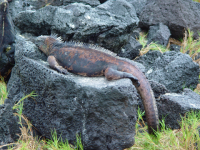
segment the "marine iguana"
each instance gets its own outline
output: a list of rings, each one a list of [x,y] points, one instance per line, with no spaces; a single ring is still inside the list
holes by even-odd
[[[40,36],[36,38],[34,42],[39,48],[43,52],[48,56],[47,60],[51,68],[52,68],[63,74],[68,74],[68,71],[72,73],[84,76],[92,77],[99,76],[105,76],[109,80],[115,80],[123,78],[127,78],[131,79],[133,83],[139,92],[143,101],[143,104],[145,109],[148,127],[149,134],[154,134],[153,130],[158,130],[158,116],[157,107],[155,103],[155,98],[149,83],[144,74],[135,66],[127,61],[121,59],[116,56],[111,54],[112,52],[102,48],[97,48],[93,46],[83,44],[71,43],[70,42],[64,43],[56,37],[51,35],[52,36]]]
[[[0,76],[3,76],[4,80],[5,81],[7,82],[10,77],[10,73],[15,62],[14,61],[14,57],[15,45],[14,47],[15,40],[15,36],[14,25],[11,18],[8,8],[9,10],[8,1],[6,0],[0,0]]]
[[[15,54],[14,53],[14,47],[12,47],[12,45],[15,41],[15,39],[14,26],[10,15],[8,9],[8,1],[6,0],[0,0],[0,57],[1,57],[3,52],[5,52],[7,55],[11,53]]]

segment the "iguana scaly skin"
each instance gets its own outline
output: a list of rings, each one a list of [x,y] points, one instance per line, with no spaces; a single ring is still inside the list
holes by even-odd
[[[118,58],[105,52],[101,51],[97,48],[89,46],[83,44],[69,43],[64,43],[55,37],[53,36],[41,36],[36,38],[35,42],[39,49],[45,53],[48,57],[47,61],[52,68],[64,74],[68,74],[68,71],[79,75],[91,77],[100,76],[105,76],[109,80],[115,80],[123,78],[128,78],[132,80],[132,82],[136,87],[142,98],[146,114],[147,121],[149,133],[151,134],[153,133],[153,129],[156,130],[158,129],[158,114],[156,105],[154,95],[151,88],[149,83],[145,76],[137,67],[130,63],[124,60]]]
[[[0,0],[0,58],[2,54],[5,51],[6,54],[14,53],[14,49],[11,49],[11,45],[15,42],[15,38],[14,27],[11,17],[8,11],[8,1],[6,0]]]

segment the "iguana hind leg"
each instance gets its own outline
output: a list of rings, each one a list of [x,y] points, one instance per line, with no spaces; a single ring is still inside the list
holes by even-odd
[[[109,67],[109,69],[108,67],[105,71],[105,77],[109,80],[115,80],[124,78],[128,78],[131,79],[132,82],[136,83],[136,84],[139,88],[140,84],[137,78],[131,74],[130,73],[118,71],[117,69]]]
[[[68,69],[66,69],[59,65],[59,64],[54,56],[48,56],[48,59],[47,60],[51,68],[55,69],[56,70],[61,73],[65,74],[69,74],[70,73],[66,70]]]

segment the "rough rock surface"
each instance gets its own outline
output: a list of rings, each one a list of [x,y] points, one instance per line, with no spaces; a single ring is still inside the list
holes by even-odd
[[[170,45],[170,50],[173,51],[180,52],[181,46],[173,44]]]
[[[161,23],[157,24],[159,25],[150,26],[150,27],[147,38],[148,40],[147,44],[148,46],[151,42],[155,42],[154,43],[162,45],[166,47],[168,43],[169,39],[171,35],[169,28],[165,25],[164,25]]]
[[[98,0],[94,0],[90,1],[86,0],[78,0],[74,1],[70,0],[52,0],[54,1],[50,0],[12,0],[14,1],[10,2],[11,8],[9,9],[13,17],[13,18],[19,13],[22,11],[33,10],[31,11],[37,10],[41,8],[49,5],[56,6],[65,6],[72,3],[81,3],[92,6],[92,7],[96,7],[96,6],[100,5],[100,1]]]
[[[189,89],[184,89],[183,93],[179,94],[173,93],[168,93],[164,95],[163,94],[158,102],[157,100],[157,104],[159,113],[159,119],[165,119],[165,122],[167,126],[173,129],[177,129],[180,128],[179,123],[181,120],[180,114],[182,116],[184,116],[186,112],[188,112],[192,110],[195,111],[200,110],[200,95],[199,95],[191,90]]]
[[[58,136],[61,136],[63,140],[68,139],[70,143],[75,140],[77,134],[81,134],[82,140],[84,145],[84,149],[100,149],[104,150],[109,149],[118,149],[120,150],[132,146],[134,142],[136,115],[137,93],[135,88],[129,79],[125,79],[113,81],[108,81],[103,77],[98,77],[94,78],[88,77],[82,77],[74,75],[63,75],[49,68],[47,63],[37,59],[43,59],[44,56],[32,42],[18,40],[16,47],[15,60],[16,64],[13,70],[11,78],[8,84],[8,90],[13,92],[9,92],[9,97],[6,101],[6,103],[12,104],[25,94],[28,94],[34,90],[38,95],[35,99],[28,99],[24,101],[24,108],[23,113],[32,123],[43,136],[50,138],[51,136],[51,130],[56,129]]]
[[[171,92],[176,92],[174,93],[181,92],[185,87],[191,88],[195,88],[198,83],[199,73],[199,65],[193,61],[189,55],[178,52],[171,51],[163,53],[163,54],[158,51],[149,51],[148,53],[142,56],[135,61],[142,63],[145,66],[146,70],[146,75],[149,80],[153,80],[158,82],[166,86],[167,89]]]
[[[137,28],[133,30],[130,35],[131,36],[136,39],[139,39],[140,34],[141,30],[140,28]]]
[[[120,48],[127,43],[129,38],[128,34],[136,27],[139,21],[133,6],[129,3],[124,0],[110,0],[94,8],[91,7],[91,6],[80,3],[76,3],[70,4],[66,6],[48,6],[40,9],[36,11],[23,11],[18,14],[14,19],[15,25],[23,32],[27,32],[32,33],[36,35],[46,34],[56,33],[60,36],[65,40],[71,40],[80,41],[88,43],[94,43],[104,47],[115,52],[119,52]]]
[[[164,94],[169,93],[169,91],[164,85],[159,83],[155,81],[150,80],[149,82],[154,93],[154,95],[156,99],[160,97],[160,96]]]
[[[3,145],[8,143],[12,143],[18,139],[19,137],[16,135],[20,133],[18,122],[18,117],[13,115],[12,105],[8,104],[2,104],[4,105],[0,105],[0,145]]]
[[[121,50],[121,51],[118,55],[118,56],[128,58],[132,60],[133,59],[137,57],[137,55],[138,57],[141,49],[142,49],[142,45],[134,38],[131,36],[128,43],[124,46],[123,47]]]
[[[147,0],[127,0],[127,2],[131,3],[134,7],[136,11],[138,18],[140,15],[140,13],[146,4]]]
[[[140,14],[140,19],[139,26],[142,28],[146,28],[146,29],[153,25],[155,25],[159,23],[162,23],[168,26],[170,30],[173,37],[178,38],[182,38],[184,33],[184,29],[191,28],[192,30],[192,28],[200,23],[200,11],[199,7],[196,3],[191,0],[169,0],[165,1],[159,0],[161,1],[155,0],[149,0],[146,5],[142,10]],[[197,32],[200,28],[197,28],[199,29],[194,32]]]

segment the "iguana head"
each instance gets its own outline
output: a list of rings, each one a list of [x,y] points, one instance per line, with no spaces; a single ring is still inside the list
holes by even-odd
[[[37,37],[34,41],[34,42],[39,48],[39,49],[47,55],[49,55],[49,53],[50,53],[52,49],[54,44],[60,42],[60,40],[58,40],[58,38],[54,36],[42,36],[44,35]]]
[[[8,1],[6,0],[0,0],[0,8],[1,14],[5,15],[8,14]]]
[[[44,35],[37,37],[34,41],[34,42],[38,47],[41,51],[47,55],[49,55],[49,53],[51,49],[51,47],[55,41],[54,39],[53,39],[49,36],[42,36]]]

